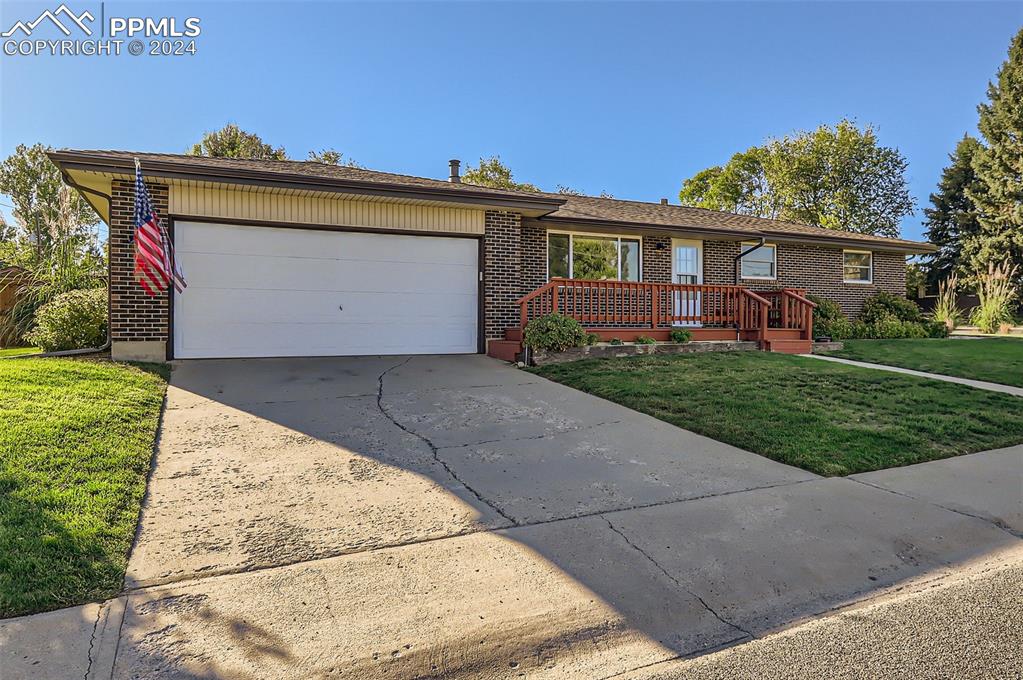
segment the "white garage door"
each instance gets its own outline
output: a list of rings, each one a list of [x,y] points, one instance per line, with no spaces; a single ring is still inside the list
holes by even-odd
[[[477,352],[478,286],[478,242],[474,239],[323,231],[175,221],[175,244],[189,287],[175,298],[173,327],[176,358],[202,358],[455,353]]]

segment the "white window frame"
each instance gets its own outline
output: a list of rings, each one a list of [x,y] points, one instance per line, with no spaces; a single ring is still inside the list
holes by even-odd
[[[574,272],[574,236],[606,238],[617,238],[618,264],[617,281],[621,281],[621,239],[635,240],[639,242],[639,250],[638,255],[639,269],[637,282],[643,282],[643,237],[639,235],[627,234],[570,231],[550,229],[545,234],[545,280],[550,282],[549,238],[550,234],[561,234],[569,236],[569,249],[568,254],[569,278],[573,278]]]
[[[842,249],[843,257],[842,268],[843,282],[847,284],[870,285],[873,281],[873,252],[868,250]],[[870,255],[869,265],[867,266],[868,276],[867,280],[857,279],[847,279],[845,276],[845,257],[846,253],[865,254]],[[861,268],[863,266],[856,265]]]
[[[777,251],[777,244],[766,242],[756,250],[760,250],[770,248],[773,256],[773,262],[774,276],[746,276],[743,272],[743,260],[746,254],[741,251],[745,246],[760,246],[759,240],[752,242],[740,242],[740,252],[743,255],[739,258],[740,278],[744,280],[768,280],[772,281],[777,280],[778,274]]]

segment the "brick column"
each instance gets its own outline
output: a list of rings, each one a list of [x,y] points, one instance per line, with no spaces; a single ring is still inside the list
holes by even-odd
[[[642,246],[643,261],[642,266],[642,278],[644,282],[655,283],[671,283],[672,263],[672,238],[665,236],[644,236]]]
[[[519,308],[514,302],[524,294],[522,275],[522,216],[518,213],[502,211],[485,211],[484,257],[484,290],[485,336],[488,340],[503,338],[504,329],[519,326]]]
[[[134,272],[132,235],[134,228],[134,181],[115,179],[112,183],[109,231],[109,279],[111,302],[110,316],[111,350],[113,359],[160,361],[166,360],[166,343],[168,339],[169,317],[168,293],[163,293],[150,298],[136,281]],[[164,219],[168,215],[169,189],[164,185],[147,182],[154,208]]]

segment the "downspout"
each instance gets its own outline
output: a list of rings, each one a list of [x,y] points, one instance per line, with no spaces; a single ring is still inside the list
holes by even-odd
[[[108,277],[107,281],[108,301],[108,309],[107,338],[102,346],[95,348],[88,348],[50,352],[46,352],[38,354],[22,355],[13,358],[46,357],[52,357],[73,356],[103,352],[109,349],[111,345],[111,291],[110,268],[111,264],[109,243],[110,239],[109,224],[108,226]],[[83,186],[74,181],[65,170],[61,169],[61,174],[65,183],[79,191],[92,194],[106,200],[108,207],[108,216],[112,208],[112,197],[99,191]]]
[[[739,261],[742,257],[763,247],[766,242],[766,238],[761,236],[758,244],[743,252],[741,241],[740,244],[740,253],[733,258],[733,279],[735,285],[739,285],[740,277]]]

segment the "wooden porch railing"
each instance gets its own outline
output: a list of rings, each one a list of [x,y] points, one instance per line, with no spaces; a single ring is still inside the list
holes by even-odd
[[[534,318],[556,312],[576,318],[587,328],[647,328],[655,330],[681,325],[729,327],[744,331],[758,331],[758,339],[763,341],[773,303],[766,296],[741,286],[653,283],[567,279],[556,278],[518,300],[520,308],[520,324],[523,329]]]
[[[768,300],[770,304],[768,315],[768,328],[795,329],[802,331],[802,338],[811,339],[812,329],[812,310],[818,306],[805,297],[807,292],[803,289],[784,288],[779,290],[765,291],[759,291],[758,294]]]

